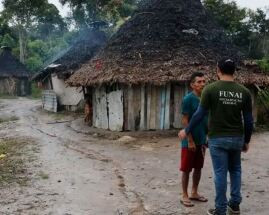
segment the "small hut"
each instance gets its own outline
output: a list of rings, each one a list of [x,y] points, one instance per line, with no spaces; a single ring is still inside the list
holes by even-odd
[[[46,107],[46,102],[55,101],[49,97],[56,95],[58,105],[63,108],[67,110],[74,111],[81,107],[84,99],[83,93],[81,88],[69,87],[65,84],[65,80],[71,76],[75,71],[79,69],[81,65],[92,58],[100,47],[106,42],[106,38],[105,33],[97,30],[89,30],[89,29],[81,32],[76,40],[72,46],[62,52],[57,54],[44,69],[32,77],[32,80],[38,82],[39,87],[43,88],[43,100],[47,98],[47,100],[43,102],[43,107]],[[55,107],[51,109],[56,110]]]
[[[95,127],[119,131],[124,130],[148,130],[177,128],[181,127],[181,102],[183,97],[188,91],[188,80],[193,71],[203,71],[209,81],[216,80],[216,61],[223,57],[230,57],[236,60],[240,68],[236,75],[237,80],[251,88],[254,100],[256,103],[256,90],[251,86],[256,85],[269,85],[269,77],[259,71],[258,67],[252,64],[244,64],[245,57],[231,44],[225,34],[203,7],[200,0],[152,0],[142,2],[136,12],[118,31],[108,42],[104,48],[97,54],[95,58],[89,61],[76,73],[68,81],[69,85],[86,87],[88,91],[92,91],[93,113],[93,123]]]
[[[0,94],[10,95],[15,96],[25,96],[30,94],[30,89],[29,76],[30,78],[29,72],[25,66],[18,60],[17,60],[15,56],[12,55],[10,47],[3,46],[2,48],[1,46],[2,51],[0,55]]]

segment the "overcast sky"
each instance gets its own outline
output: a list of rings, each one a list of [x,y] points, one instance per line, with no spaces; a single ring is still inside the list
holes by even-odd
[[[240,7],[245,7],[253,9],[262,8],[269,7],[269,0],[235,0]],[[68,12],[69,11],[67,6],[63,7],[59,2],[59,0],[50,0],[48,1],[56,5],[60,11],[61,15],[65,16]]]
[[[235,0],[240,7],[245,7],[253,9],[262,8],[269,7],[269,0]],[[68,12],[69,11],[67,6],[64,7],[63,8],[59,2],[59,0],[50,0],[48,1],[56,5],[60,11],[60,12],[62,15],[66,15]],[[230,0],[225,0],[228,1]]]
[[[269,8],[269,0],[235,0],[240,7],[245,7],[253,9],[261,8],[265,8],[267,6],[268,10]],[[59,2],[59,0],[47,0],[51,3],[55,4],[59,10],[61,15],[64,16],[66,16],[69,11],[68,6],[62,6]],[[2,10],[2,6],[0,3],[0,10]],[[2,2],[2,0],[0,0],[1,4]],[[230,0],[225,0],[228,1]]]

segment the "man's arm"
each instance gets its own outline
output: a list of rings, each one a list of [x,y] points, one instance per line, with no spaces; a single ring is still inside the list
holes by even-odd
[[[182,139],[186,138],[186,137],[197,125],[208,113],[208,110],[204,108],[200,105],[199,106],[196,111],[193,115],[187,127],[186,128],[181,130],[178,135],[180,139],[181,138]]]
[[[253,124],[252,107],[252,102],[251,95],[252,94],[248,93],[246,98],[243,111],[244,127],[244,146],[242,151],[247,152],[249,148],[249,143],[252,135],[253,129]]]
[[[197,125],[198,124],[199,124],[208,113],[208,110],[204,108],[203,108],[200,104],[198,108],[192,117],[188,125],[185,129],[186,134],[189,134]]]
[[[253,119],[252,112],[243,112],[244,124],[244,141],[243,152],[247,152],[249,148],[249,143],[252,135],[253,129]]]
[[[188,149],[192,151],[195,151],[196,149],[196,147],[192,136],[190,132],[187,137],[188,141]],[[189,123],[189,116],[187,115],[183,115],[182,118],[182,124],[185,129],[188,125]]]

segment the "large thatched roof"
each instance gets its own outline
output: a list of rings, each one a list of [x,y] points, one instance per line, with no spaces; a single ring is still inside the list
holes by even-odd
[[[80,68],[81,65],[92,58],[100,48],[107,41],[106,36],[104,32],[98,30],[88,29],[80,32],[78,37],[72,46],[63,51],[52,58],[44,69],[31,78],[36,81],[44,79],[48,74],[53,73],[57,73],[57,76],[64,79],[70,77],[70,75]]]
[[[28,78],[29,76],[29,72],[25,66],[17,59],[13,56],[11,52],[11,48],[7,47],[2,47],[2,52],[0,55],[0,78],[12,77],[19,78]]]
[[[254,66],[247,67],[241,62],[244,58],[234,46],[229,41],[222,30],[207,13],[199,0],[151,0],[146,3],[141,4],[138,10],[119,30],[109,41],[105,47],[97,54],[95,58],[89,61],[80,68],[68,81],[69,84],[75,86],[86,86],[117,82],[127,84],[153,83],[151,84],[161,85],[171,81],[178,82],[187,81],[192,71],[203,70],[211,80],[215,77],[215,69],[217,60],[223,57],[231,57],[238,61],[241,65],[241,69],[238,73],[238,77],[239,81],[245,84],[250,84],[255,83],[261,85],[269,84],[269,77],[263,74]]]

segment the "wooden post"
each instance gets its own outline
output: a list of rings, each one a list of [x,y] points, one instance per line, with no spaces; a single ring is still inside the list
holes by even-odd
[[[129,86],[128,89],[128,130],[132,130],[131,131],[135,130],[134,112],[133,101],[133,94],[134,96],[133,90],[133,86]]]
[[[148,85],[146,89],[147,99],[147,128],[145,129],[149,130],[150,128],[150,123],[151,107],[151,85]]]
[[[155,130],[156,128],[156,107],[157,99],[156,88],[157,88],[156,86],[152,86],[151,93],[151,102],[150,117],[150,128],[151,130]]]
[[[181,126],[180,120],[181,116],[180,118],[181,113],[180,112],[182,99],[180,93],[182,87],[181,87],[177,85],[175,85],[174,90],[174,118],[173,127],[176,128],[180,128]]]
[[[96,127],[96,116],[97,112],[96,99],[96,91],[93,87],[92,92],[92,102],[93,116],[92,126],[95,127]]]
[[[146,115],[145,111],[146,107],[145,94],[145,85],[142,85],[141,88],[141,106],[140,121],[140,130],[145,130],[146,126]]]
[[[162,129],[161,126],[161,89],[162,88],[158,87],[156,89],[157,100],[156,105],[156,129],[162,130],[160,129]]]
[[[124,124],[123,128],[124,126],[123,130],[126,130],[124,131],[128,130],[128,88],[129,87],[125,86],[123,88],[123,99],[124,115]]]
[[[169,84],[171,83],[167,84],[165,92],[165,108],[164,123],[164,129],[170,129],[170,98],[171,88],[171,84]]]
[[[161,87],[161,104],[160,119],[160,125],[161,123],[160,129],[162,129],[163,130],[165,126],[164,127],[165,119],[165,95],[166,97],[165,87]]]

